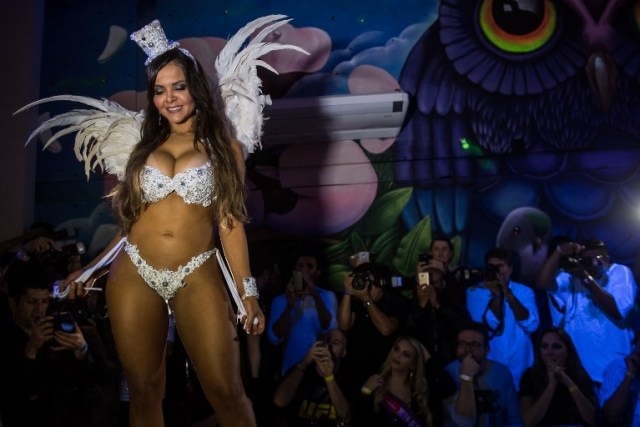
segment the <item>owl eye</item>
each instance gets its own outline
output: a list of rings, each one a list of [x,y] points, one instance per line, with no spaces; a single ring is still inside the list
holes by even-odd
[[[489,41],[499,49],[512,53],[526,53],[534,51],[545,45],[555,32],[557,25],[557,12],[551,0],[483,0],[480,9],[480,28]]]

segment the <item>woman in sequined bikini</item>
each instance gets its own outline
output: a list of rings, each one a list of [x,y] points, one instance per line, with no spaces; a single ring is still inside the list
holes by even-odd
[[[170,48],[152,59],[147,66],[148,104],[142,128],[142,137],[129,158],[124,179],[114,191],[114,201],[127,241],[112,263],[106,290],[113,333],[130,392],[130,426],[163,426],[162,403],[165,381],[165,349],[168,321],[166,301],[174,313],[177,328],[209,401],[215,409],[218,421],[224,426],[255,425],[254,415],[240,380],[239,352],[234,316],[215,255],[214,238],[216,226],[232,276],[239,279],[238,291],[247,314],[244,324],[247,333],[258,334],[264,330],[265,320],[251,287],[254,282],[250,275],[246,237],[243,224],[246,220],[243,151],[239,144],[230,140],[220,114],[215,107],[207,79],[199,63],[185,50]],[[77,272],[66,280],[70,282],[79,277]],[[104,252],[116,244],[116,239]]]

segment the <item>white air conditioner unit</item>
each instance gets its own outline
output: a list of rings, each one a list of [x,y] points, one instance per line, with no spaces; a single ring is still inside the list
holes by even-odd
[[[314,142],[324,142],[373,138],[393,138],[397,136],[406,114],[408,106],[408,94],[401,92],[364,95],[345,95],[278,99],[264,109],[265,120],[262,141],[265,146],[284,144]]]

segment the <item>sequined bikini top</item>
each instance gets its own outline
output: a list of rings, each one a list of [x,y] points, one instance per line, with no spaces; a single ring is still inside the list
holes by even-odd
[[[169,177],[156,168],[148,165],[144,166],[140,173],[140,184],[143,191],[143,202],[148,203],[153,203],[162,200],[174,191],[188,204],[200,204],[206,207],[210,206],[214,198],[213,193],[213,168],[210,161],[200,166],[188,169],[178,173],[173,177]]]

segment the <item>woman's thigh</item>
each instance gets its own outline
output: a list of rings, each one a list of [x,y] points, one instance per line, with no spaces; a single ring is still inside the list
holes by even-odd
[[[106,296],[113,333],[119,357],[129,381],[139,379],[150,379],[154,376],[163,374],[164,364],[164,357],[168,328],[168,311],[165,301],[151,288],[142,279],[126,254],[123,250],[112,264],[106,288]]]
[[[240,373],[239,362],[239,345],[235,323],[235,317],[231,309],[227,291],[221,277],[215,257],[212,257],[185,279],[187,285],[179,290],[170,303],[175,316],[176,326],[186,350],[194,364],[203,387],[211,386],[232,381],[238,381]]]

